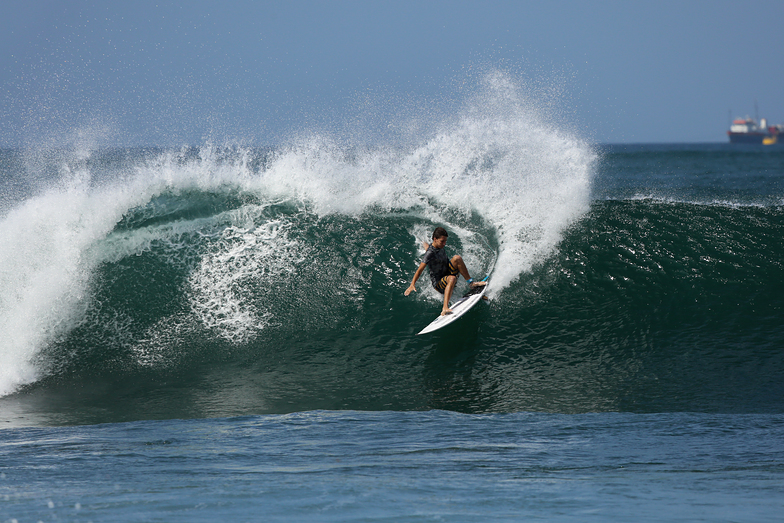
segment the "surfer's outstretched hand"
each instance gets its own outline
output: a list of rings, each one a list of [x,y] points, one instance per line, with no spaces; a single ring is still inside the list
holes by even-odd
[[[416,289],[414,285],[411,285],[405,290],[404,295],[407,296],[412,292],[416,292]]]

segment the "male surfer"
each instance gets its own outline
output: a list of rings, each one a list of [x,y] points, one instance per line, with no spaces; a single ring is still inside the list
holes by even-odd
[[[426,250],[421,263],[414,275],[410,285],[405,291],[405,296],[409,295],[412,291],[416,291],[415,285],[427,265],[430,270],[431,283],[436,290],[444,295],[444,301],[441,316],[454,312],[449,307],[449,302],[459,274],[465,278],[471,287],[484,286],[486,282],[474,282],[470,276],[461,255],[454,255],[450,260],[446,254],[445,247],[448,237],[447,231],[441,227],[437,227],[434,231],[432,237],[432,244],[423,243]]]

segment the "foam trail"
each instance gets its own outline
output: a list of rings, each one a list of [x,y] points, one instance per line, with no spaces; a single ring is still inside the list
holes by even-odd
[[[189,278],[192,311],[201,324],[230,342],[240,342],[252,337],[255,332],[264,327],[266,319],[271,317],[272,313],[248,299],[242,294],[248,282],[263,282],[268,285],[279,283],[284,274],[291,271],[293,266],[308,255],[308,248],[288,238],[292,223],[274,219],[257,227],[254,223],[231,225],[222,231],[219,239],[208,253],[203,256],[197,268]]]

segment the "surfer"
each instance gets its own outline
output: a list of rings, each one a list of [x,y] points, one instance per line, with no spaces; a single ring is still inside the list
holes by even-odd
[[[458,278],[458,274],[463,276],[472,288],[485,285],[487,282],[474,282],[470,276],[464,261],[460,255],[454,255],[450,260],[446,254],[445,247],[448,237],[447,231],[441,227],[437,227],[434,231],[432,237],[432,243],[422,242],[426,251],[420,264],[409,286],[405,291],[405,296],[416,290],[415,285],[427,265],[430,270],[431,283],[436,290],[444,295],[444,300],[441,315],[443,316],[453,312],[449,307],[449,302]]]

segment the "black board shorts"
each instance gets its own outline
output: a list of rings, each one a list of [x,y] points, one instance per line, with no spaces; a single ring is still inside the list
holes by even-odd
[[[448,264],[448,269],[447,273],[437,280],[433,282],[433,286],[439,293],[443,294],[447,285],[447,278],[450,276],[454,276],[459,274],[459,269],[458,269],[452,265],[451,260]]]

